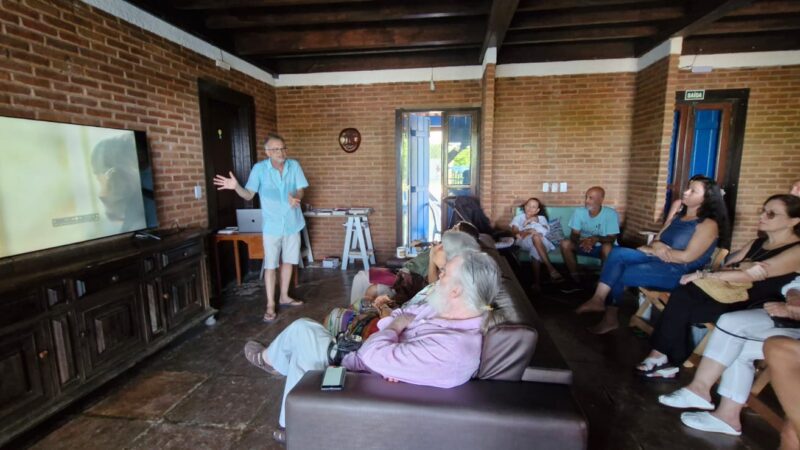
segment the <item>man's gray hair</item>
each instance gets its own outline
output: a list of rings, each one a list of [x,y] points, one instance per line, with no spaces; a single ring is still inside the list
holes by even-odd
[[[464,232],[453,230],[447,230],[442,236],[442,242],[445,254],[446,260],[449,261],[456,256],[462,255],[467,252],[475,252],[480,250],[480,246],[474,237]]]
[[[468,251],[460,255],[462,259],[460,269],[454,274],[450,274],[458,281],[462,288],[464,298],[468,307],[477,312],[483,313],[491,309],[486,307],[495,300],[500,290],[500,269],[492,257],[485,253],[474,251]]]

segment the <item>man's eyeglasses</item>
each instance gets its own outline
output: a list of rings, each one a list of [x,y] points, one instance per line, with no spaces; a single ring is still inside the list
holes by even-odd
[[[780,215],[788,215],[783,213],[782,213],[771,210],[762,209],[759,211],[759,215],[765,215],[768,220],[771,220]]]
[[[268,152],[273,151],[285,151],[289,149],[286,147],[280,147],[278,148],[266,148],[267,153]]]

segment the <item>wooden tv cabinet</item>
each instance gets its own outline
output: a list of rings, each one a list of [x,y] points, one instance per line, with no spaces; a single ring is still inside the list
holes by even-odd
[[[160,241],[138,239],[125,235],[38,252],[0,260],[0,446],[132,366],[215,312],[209,305],[209,286],[205,230],[194,229],[165,234]]]

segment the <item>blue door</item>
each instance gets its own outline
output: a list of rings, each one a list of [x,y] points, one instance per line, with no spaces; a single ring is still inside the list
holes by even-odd
[[[704,175],[712,179],[716,178],[717,159],[719,146],[720,121],[722,114],[722,110],[716,109],[696,110],[695,116],[694,127],[693,147],[689,173],[693,176],[700,174]]]
[[[427,241],[427,235],[429,214],[428,191],[430,149],[429,134],[431,116],[424,115],[410,114],[409,121],[410,130],[409,149],[409,188],[410,200],[409,205],[410,241],[418,240]]]

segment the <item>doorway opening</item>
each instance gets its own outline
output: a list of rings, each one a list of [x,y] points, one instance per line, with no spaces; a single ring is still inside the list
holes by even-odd
[[[461,109],[455,110],[397,111],[398,173],[397,217],[401,220],[397,228],[397,245],[408,246],[414,241],[427,242],[438,241],[452,213],[447,206],[446,198],[454,196],[477,196],[479,191],[478,109]]]
[[[667,187],[664,207],[665,215],[673,200],[678,199],[693,175],[704,175],[715,180],[723,191],[730,222],[729,235],[720,237],[720,246],[729,248],[734,219],[746,118],[749,89],[715,90],[703,91],[703,98],[699,100],[687,100],[685,91],[677,92],[673,121],[673,129],[668,167]]]

